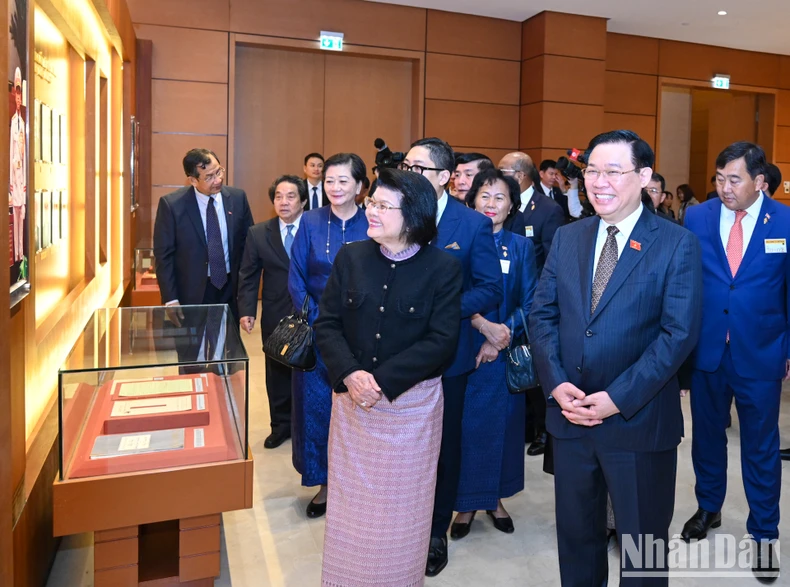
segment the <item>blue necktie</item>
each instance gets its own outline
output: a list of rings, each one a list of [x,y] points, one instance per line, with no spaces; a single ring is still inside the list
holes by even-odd
[[[317,187],[313,187],[312,190],[313,188],[312,202],[311,209],[315,209],[319,207],[317,192]]]
[[[290,259],[291,256],[291,248],[293,244],[294,240],[294,236],[292,232],[294,225],[290,224],[286,226],[287,232],[284,242],[284,247],[287,254]]]
[[[227,284],[227,275],[223,242],[221,231],[216,210],[216,201],[214,197],[210,197],[210,201],[207,207],[206,216],[206,224],[207,242],[210,276],[210,283],[217,289],[221,289]]]

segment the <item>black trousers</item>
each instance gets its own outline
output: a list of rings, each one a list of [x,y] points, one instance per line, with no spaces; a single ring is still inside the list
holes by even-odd
[[[527,406],[526,419],[526,441],[531,443],[538,434],[546,430],[546,415],[547,405],[542,386],[526,391]]]
[[[456,500],[460,475],[462,421],[465,393],[467,385],[468,374],[458,376],[442,378],[444,401],[443,428],[438,467],[431,537],[445,537],[451,523]]]
[[[266,357],[265,361],[266,375],[266,386],[269,403],[272,432],[287,432],[290,436],[291,422],[291,407],[292,403],[291,388],[291,381],[292,369]]]
[[[617,525],[618,540],[621,550],[621,587],[664,587],[668,585],[667,568],[668,532],[674,508],[677,454],[677,449],[658,452],[639,452],[602,446],[589,435],[573,439],[553,439],[555,476],[555,497],[559,561],[562,587],[597,587],[606,584],[608,576],[607,543],[607,491],[611,498]],[[658,577],[632,576],[635,571],[665,573]],[[642,560],[633,560],[628,552],[636,552],[641,546]],[[653,545],[652,559],[647,558],[645,544]],[[662,557],[657,556],[663,548],[663,564],[657,563]]]
[[[231,285],[231,274],[228,274],[226,283],[224,287],[220,289],[215,288],[208,280],[202,302],[204,304],[228,304],[233,315],[237,328],[239,320],[236,301],[235,294]]]

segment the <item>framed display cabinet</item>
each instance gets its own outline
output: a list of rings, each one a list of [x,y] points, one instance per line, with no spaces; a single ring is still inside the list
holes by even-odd
[[[139,247],[135,249],[134,260],[134,281],[132,293],[131,305],[135,307],[161,305],[161,300],[160,291],[156,275],[156,262],[152,247]]]
[[[95,585],[160,585],[211,585],[219,572],[220,512],[252,507],[252,458],[248,448],[248,411],[249,361],[233,318],[226,305],[102,309],[95,312],[59,372],[59,428],[60,472],[54,486],[54,532],[56,536],[95,531]]]

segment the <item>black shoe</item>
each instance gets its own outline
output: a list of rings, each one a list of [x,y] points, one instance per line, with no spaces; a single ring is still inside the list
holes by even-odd
[[[756,544],[757,552],[752,569],[756,579],[761,583],[767,584],[776,581],[780,574],[780,563],[778,554],[772,543],[766,542],[761,542]]]
[[[780,456],[781,460],[790,460],[790,448],[785,448],[787,449],[780,449]]]
[[[528,456],[535,456],[543,454],[545,451],[545,447],[547,439],[547,435],[545,431],[541,431],[535,438],[526,451]]]
[[[681,536],[684,541],[688,542],[693,539],[704,539],[707,535],[707,531],[712,528],[717,528],[721,526],[721,512],[713,513],[700,508],[685,524],[682,531]]]
[[[447,539],[445,535],[441,537],[431,537],[426,569],[426,576],[433,577],[437,575],[447,566],[448,560],[448,554]]]
[[[291,437],[290,431],[278,431],[274,430],[264,441],[264,448],[269,449],[273,449],[278,447],[286,440]]]
[[[306,509],[306,513],[308,518],[318,518],[326,514],[326,502],[318,504],[311,500]]]
[[[502,518],[497,518],[495,515],[495,511],[488,510],[487,513],[489,517],[493,520],[494,527],[498,530],[502,532],[510,534],[514,532],[514,527],[513,522],[511,517],[509,516]]]
[[[470,531],[471,524],[474,519],[476,512],[472,512],[472,516],[467,523],[461,523],[455,522],[451,525],[450,534],[451,538],[456,539],[460,539],[468,535]]]

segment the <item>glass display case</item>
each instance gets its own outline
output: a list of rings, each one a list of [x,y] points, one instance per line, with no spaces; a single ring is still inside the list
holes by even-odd
[[[67,480],[201,465],[246,459],[248,446],[248,412],[249,360],[232,315],[226,305],[100,309],[94,313],[59,372],[60,480]]]
[[[153,248],[147,247],[135,248],[134,259],[135,278],[134,287],[135,290],[159,290],[156,274],[156,266]]]

